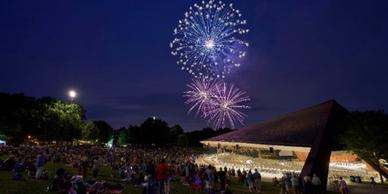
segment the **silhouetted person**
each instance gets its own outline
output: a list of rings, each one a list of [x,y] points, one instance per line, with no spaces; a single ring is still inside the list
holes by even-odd
[[[164,159],[162,159],[158,165],[156,169],[156,176],[157,180],[159,183],[159,194],[167,194],[169,193],[169,189],[167,184],[168,178],[168,168],[167,164],[166,164]]]
[[[319,177],[315,174],[313,174],[313,177],[311,183],[312,181],[312,189],[314,194],[319,194],[321,191],[321,181]]]

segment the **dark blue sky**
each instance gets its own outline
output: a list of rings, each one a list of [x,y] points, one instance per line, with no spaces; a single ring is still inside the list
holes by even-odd
[[[88,109],[88,119],[103,119],[108,121],[115,127],[141,123],[146,117],[155,115],[173,124],[179,123],[187,130],[194,130],[207,126],[207,123],[186,114],[187,108],[181,95],[190,77],[175,65],[176,58],[170,55],[169,42],[173,39],[172,32],[178,21],[189,6],[197,1],[170,0],[138,1],[32,1],[2,0],[0,4],[0,92],[21,92],[33,96],[52,96],[63,99],[67,98],[66,92],[70,88],[78,89],[80,95],[77,101]],[[247,38],[251,45],[241,68],[231,74],[229,80],[245,91],[253,98],[246,123],[251,124],[281,114],[333,98],[350,110],[388,109],[388,1],[329,0],[307,1],[242,0],[238,1],[227,0],[223,2],[234,2],[236,8],[239,8],[247,20],[251,31]]]

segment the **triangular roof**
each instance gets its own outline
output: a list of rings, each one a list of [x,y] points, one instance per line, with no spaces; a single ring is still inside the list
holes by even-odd
[[[243,128],[218,136],[209,139],[202,142],[231,142],[253,144],[279,145],[290,146],[311,147],[317,134],[321,134],[328,126],[328,122],[334,121],[332,117],[338,117],[338,115],[342,115],[347,111],[333,99],[320,104],[281,116]]]

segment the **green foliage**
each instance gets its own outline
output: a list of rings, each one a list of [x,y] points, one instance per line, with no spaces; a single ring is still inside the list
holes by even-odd
[[[343,133],[342,138],[348,148],[352,150],[362,157],[373,158],[375,155],[381,158],[388,159],[388,143],[385,138],[388,137],[388,115],[381,111],[367,111],[365,112],[352,112],[350,117],[346,120],[347,129],[345,133]]]
[[[118,143],[121,145],[126,145],[130,143],[129,138],[129,130],[125,129],[126,128],[121,128],[118,133],[119,133]]]
[[[83,125],[84,111],[82,107],[76,104],[67,104],[62,101],[58,100],[51,100],[48,102],[43,103],[44,109],[43,117],[40,124],[40,130],[43,129],[46,133],[42,133],[38,131],[37,134],[32,134],[39,137],[43,140],[47,140],[52,141],[54,140],[59,141],[65,141],[70,142],[81,137]]]
[[[381,111],[367,111],[363,112],[352,112],[349,117],[345,120],[344,125],[346,130],[341,136],[342,141],[344,142],[348,149],[353,151],[361,158],[371,163],[381,171],[380,166],[379,159],[388,159],[388,143],[386,139],[388,136],[388,115]]]
[[[7,142],[17,144],[27,140],[27,136],[31,136],[35,139],[42,141],[70,142],[79,139],[90,141],[97,143],[107,143],[113,134],[114,144],[129,144],[127,143],[135,144],[148,145],[153,144],[165,146],[166,145],[199,145],[199,141],[231,131],[227,129],[214,130],[209,128],[199,131],[185,133],[181,126],[177,125],[170,127],[166,122],[159,119],[149,118],[144,121],[140,126],[130,126],[113,133],[112,127],[104,121],[85,122],[85,111],[82,106],[72,103],[67,103],[53,98],[47,97],[37,99],[19,94],[8,94],[0,93],[0,129],[0,133],[8,137]],[[185,136],[180,135],[185,134]]]
[[[98,120],[100,121],[96,121],[90,122],[92,121],[86,122],[82,125],[82,139],[84,140],[91,141],[95,143],[107,143],[110,139],[111,138],[113,133],[113,129],[109,124],[104,121]]]
[[[113,133],[113,129],[107,122],[100,120],[93,122],[96,129],[95,130],[97,135],[97,139],[99,142],[106,143],[109,141]]]
[[[83,140],[92,141],[96,141],[98,137],[98,129],[94,124],[93,122],[89,121],[90,122],[85,122],[82,127],[82,138]]]
[[[39,139],[45,141],[65,141],[70,142],[81,137],[82,133],[84,115],[85,111],[80,105],[74,104],[69,104],[62,101],[50,98],[43,98],[36,101],[38,105],[38,110],[31,110],[39,112],[38,116],[34,117],[34,114],[31,114],[34,120],[38,124],[35,126],[30,126],[30,134]]]
[[[8,142],[16,144],[21,143],[26,140],[26,137],[30,135],[42,141],[65,141],[70,142],[81,137],[84,128],[85,110],[80,105],[71,103],[66,103],[62,101],[48,97],[37,99],[25,96],[22,94],[10,94],[0,93],[0,114],[0,132],[8,137]]]

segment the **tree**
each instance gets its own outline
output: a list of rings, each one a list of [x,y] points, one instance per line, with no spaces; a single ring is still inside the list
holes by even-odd
[[[85,116],[85,111],[80,105],[71,103],[71,104],[66,103],[62,101],[50,98],[44,98],[39,100],[40,106],[43,107],[39,123],[38,131],[34,134],[42,140],[51,141],[53,140],[58,141],[62,141],[71,142],[75,139],[79,139],[82,134],[82,129]]]
[[[183,147],[187,147],[189,144],[189,140],[187,135],[185,134],[180,134],[177,138],[177,145]]]
[[[104,143],[108,142],[111,137],[113,133],[113,129],[107,122],[100,120],[96,121],[93,121],[94,124],[97,129],[98,133],[97,137],[98,141]]]
[[[84,123],[82,129],[82,139],[85,140],[89,141],[93,141],[95,142],[98,138],[98,129],[94,124],[93,122],[89,121]]]
[[[72,103],[68,103],[49,97],[45,97],[37,99],[19,94],[12,94],[0,93],[0,133],[6,135],[10,140],[16,144],[21,143],[26,140],[26,137],[30,135],[42,141],[66,141],[70,142],[81,137],[85,118],[85,111],[82,106]]]
[[[127,145],[129,142],[129,130],[124,127],[123,127],[119,129],[118,130],[119,135],[118,142],[121,145]]]
[[[128,130],[128,143],[135,144],[141,144],[144,138],[145,137],[141,137],[142,133],[141,132],[141,128],[137,126],[134,126],[130,125],[127,130]]]
[[[169,140],[170,133],[170,129],[168,126],[167,122],[163,121],[159,119],[152,118],[148,118],[142,123],[140,127],[141,128],[140,135],[140,139],[143,141],[140,143],[149,145],[152,144],[163,145],[170,144]]]
[[[112,146],[114,147],[118,145],[119,137],[120,134],[118,133],[121,131],[117,130],[113,130],[113,133],[111,139],[112,137],[111,141],[112,139]],[[109,139],[108,144],[110,141]]]
[[[37,124],[33,119],[36,115],[36,111],[32,111],[36,108],[35,98],[31,97],[24,96],[24,94],[12,94],[0,93],[0,133],[7,137],[8,143],[13,143],[18,144],[22,142],[25,138],[29,132],[29,130],[32,126]]]
[[[381,182],[383,182],[381,165],[379,159],[388,159],[388,144],[385,137],[388,137],[388,115],[381,111],[366,111],[364,112],[352,112],[348,118],[344,121],[343,125],[345,126],[346,130],[341,137],[342,141],[344,142],[348,149],[353,151],[361,158],[377,167],[380,175]]]
[[[184,134],[184,132],[183,128],[179,125],[175,125],[171,127],[170,130],[170,142],[173,144],[177,144],[178,139],[180,135]]]

